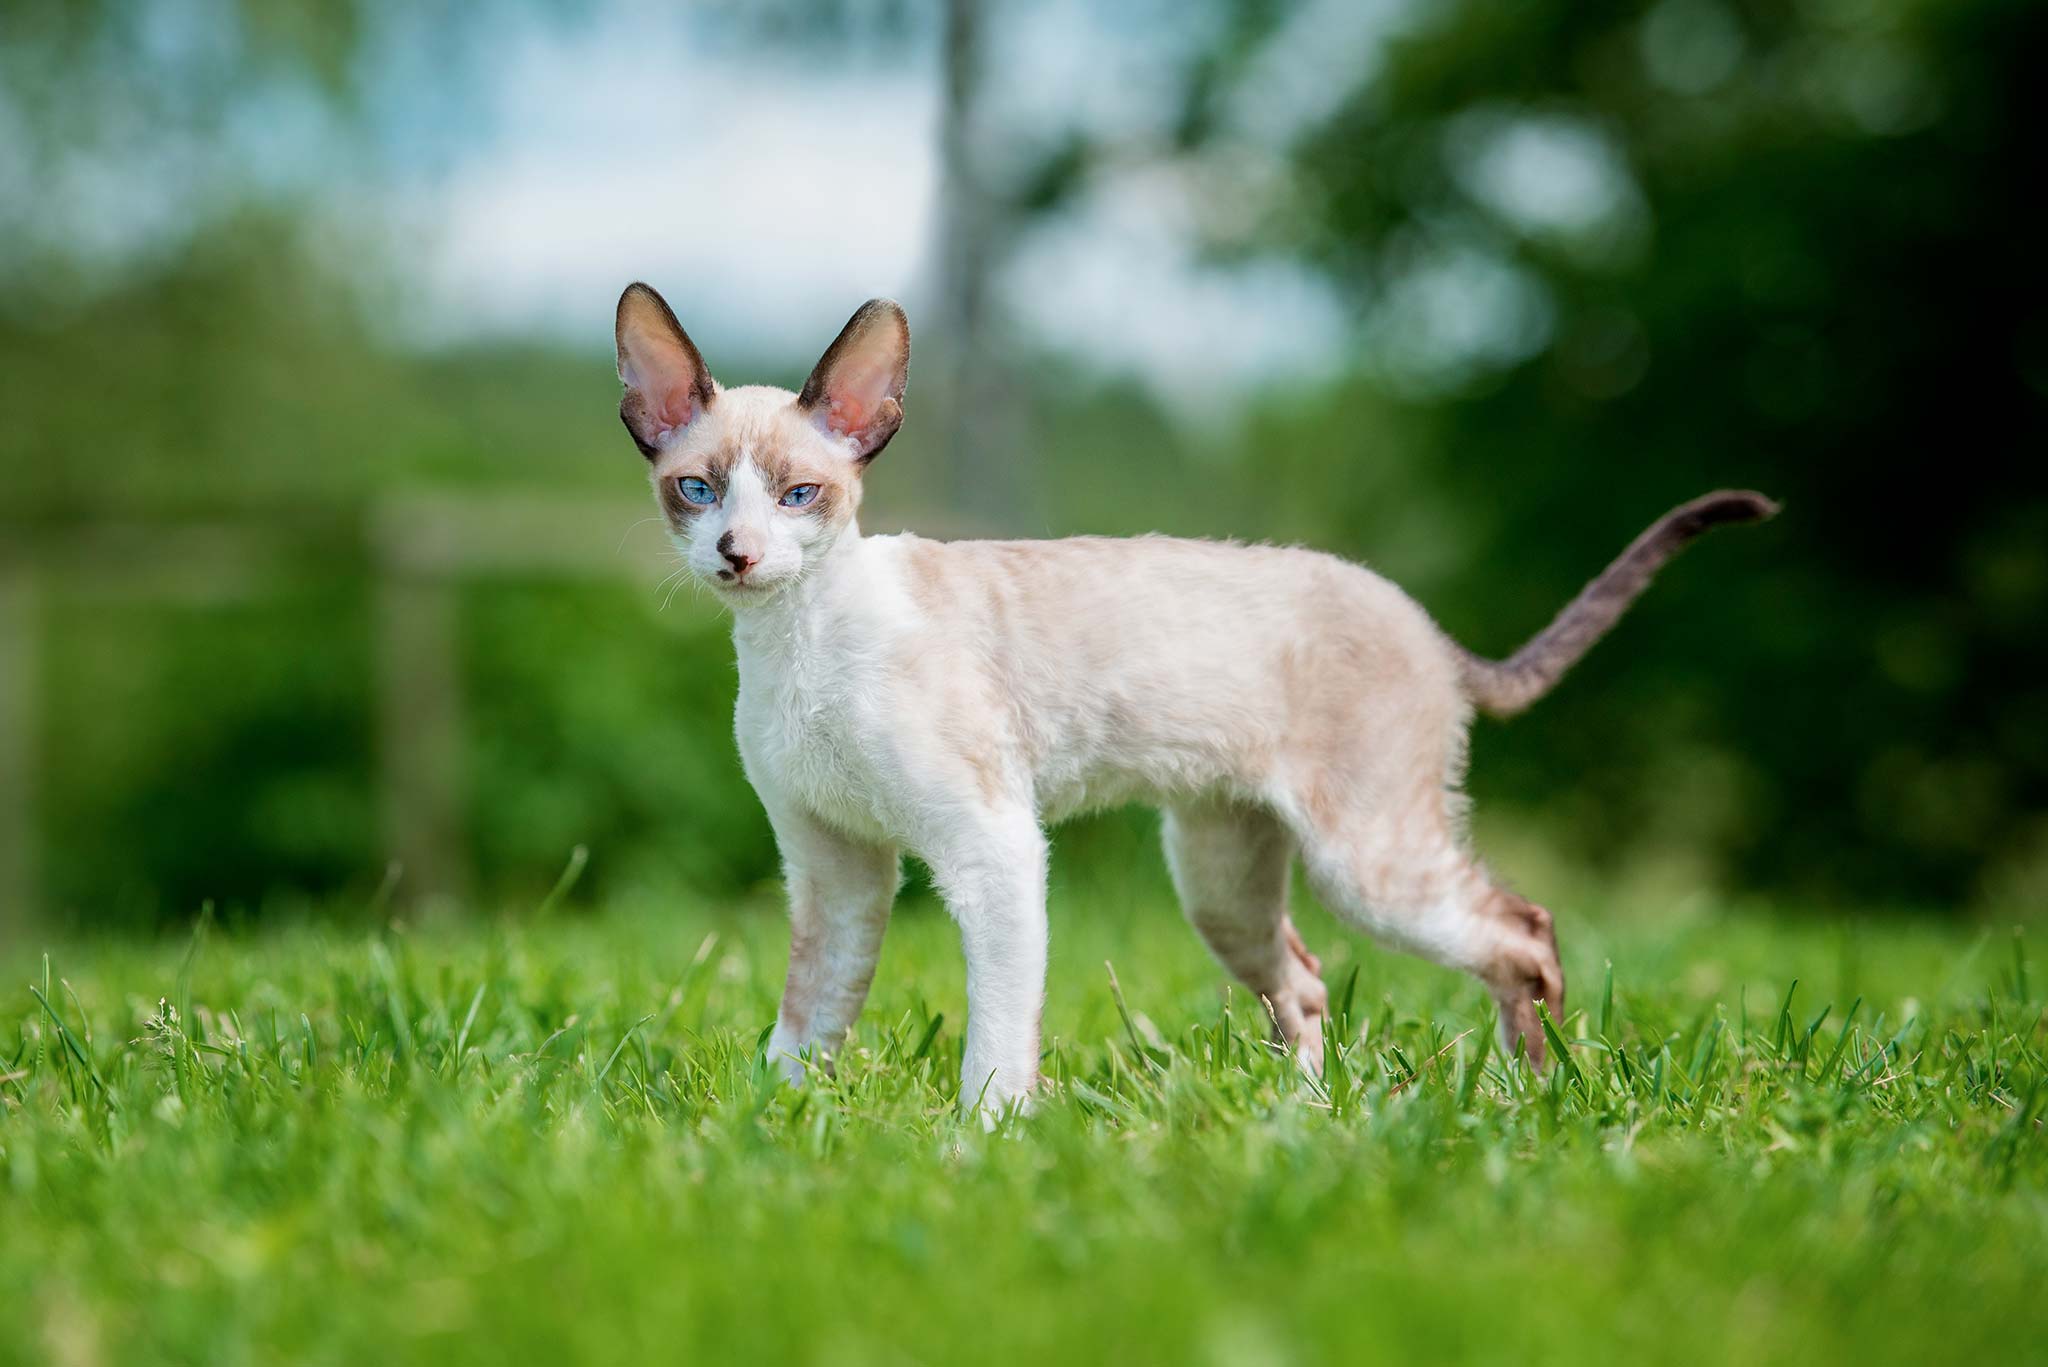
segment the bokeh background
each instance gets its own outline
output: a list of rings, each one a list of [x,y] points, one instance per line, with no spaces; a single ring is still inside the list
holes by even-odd
[[[2032,0],[1437,0],[1079,3],[427,4],[382,0],[8,0],[0,38],[0,925],[160,926],[198,911],[259,918],[304,905],[531,905],[573,868],[577,902],[637,892],[743,896],[775,877],[772,839],[732,755],[730,646],[714,606],[673,584],[636,455],[616,422],[610,310],[628,279],[662,288],[723,380],[795,383],[862,298],[903,298],[917,335],[907,427],[871,474],[865,525],[946,535],[1161,531],[1311,542],[1367,561],[1405,585],[1463,642],[1495,654],[1517,645],[1658,512],[1711,486],[1753,485],[1785,500],[1784,518],[1697,547],[1559,693],[1514,725],[1481,724],[1472,771],[1484,847],[1659,897],[1703,889],[1805,914],[2034,915],[2048,900],[2048,330],[2037,191],[2047,10]],[[1150,818],[1124,813],[1063,836],[1063,878],[1144,863]]]

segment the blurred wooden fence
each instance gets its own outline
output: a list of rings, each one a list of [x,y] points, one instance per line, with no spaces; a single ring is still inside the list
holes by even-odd
[[[377,799],[382,846],[411,899],[459,900],[471,882],[462,785],[464,691],[460,656],[460,590],[467,584],[495,579],[612,580],[654,586],[670,564],[665,539],[647,519],[644,501],[547,496],[482,498],[467,494],[396,499],[373,506],[360,528],[372,613]],[[324,548],[294,533],[255,521],[181,525],[103,524],[35,542],[0,543],[0,929],[23,922],[40,904],[43,685],[48,592],[77,590],[198,608],[263,597],[330,569],[319,562]]]

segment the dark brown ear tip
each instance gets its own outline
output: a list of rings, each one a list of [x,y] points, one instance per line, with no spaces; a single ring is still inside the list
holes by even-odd
[[[886,297],[878,297],[868,302],[864,309],[872,308],[876,315],[887,319],[897,331],[901,344],[901,353],[899,361],[899,383],[906,378],[911,346],[911,331],[906,312],[895,299]]]
[[[857,310],[849,324],[857,330],[863,330],[885,320],[893,324],[907,340],[909,333],[907,314],[896,300],[886,297],[876,297],[868,300]]]
[[[631,312],[637,309],[651,308],[655,317],[659,319],[678,336],[688,338],[673,310],[662,295],[650,285],[640,281],[631,282],[622,292],[616,310],[615,327],[622,328]]]

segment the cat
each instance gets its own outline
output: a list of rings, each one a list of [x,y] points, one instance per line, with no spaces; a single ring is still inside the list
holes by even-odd
[[[1037,1083],[1047,946],[1045,825],[1080,811],[1139,800],[1162,807],[1168,869],[1188,920],[1224,967],[1264,1001],[1275,1031],[1308,1070],[1321,1070],[1327,989],[1287,910],[1295,858],[1338,919],[1383,943],[1474,974],[1498,1001],[1502,1045],[1540,1068],[1546,1051],[1537,1003],[1562,1018],[1565,986],[1550,912],[1493,881],[1467,848],[1460,785],[1472,712],[1511,716],[1548,692],[1682,547],[1711,526],[1769,518],[1777,505],[1753,491],[1712,492],[1661,517],[1527,645],[1501,663],[1466,652],[1400,589],[1365,568],[1310,549],[1165,538],[937,542],[912,535],[863,536],[856,521],[866,472],[902,424],[911,338],[903,310],[883,298],[860,306],[796,394],[768,386],[720,387],[662,297],[638,282],[624,290],[615,319],[622,420],[647,462],[657,502],[685,567],[731,609],[739,678],[735,726],[741,758],[775,832],[788,886],[792,949],[770,1054],[792,1080],[836,1049],[864,1005],[906,850],[926,862],[962,937],[969,1004],[960,1098],[987,1117],[1028,1102]]]

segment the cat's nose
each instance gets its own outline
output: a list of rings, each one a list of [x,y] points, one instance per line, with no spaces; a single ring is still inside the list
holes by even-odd
[[[718,540],[717,549],[731,568],[732,575],[743,575],[759,562],[760,556],[737,546],[732,533],[728,531]]]

